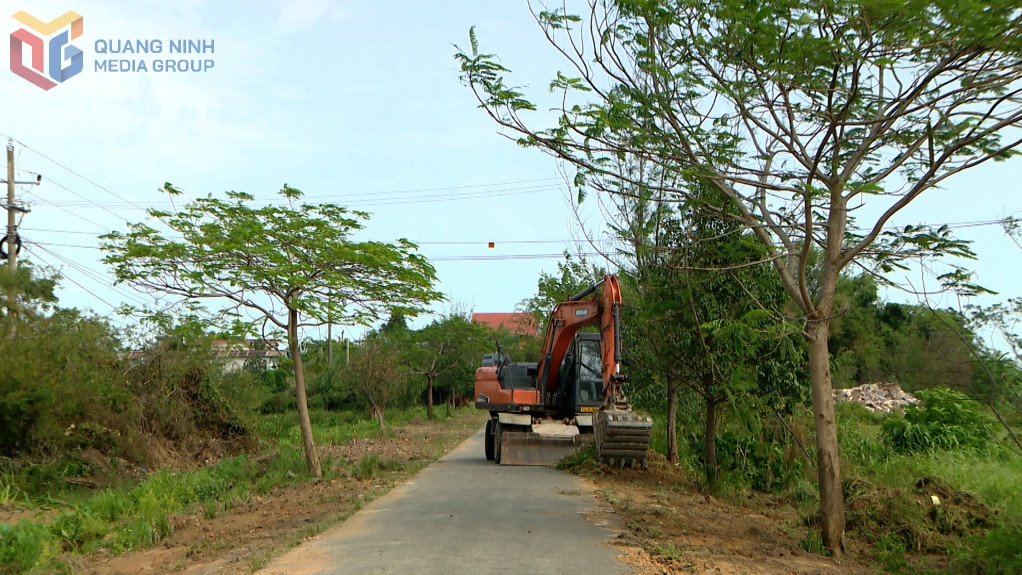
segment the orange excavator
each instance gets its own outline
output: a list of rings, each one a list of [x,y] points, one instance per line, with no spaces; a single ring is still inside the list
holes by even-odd
[[[551,465],[585,443],[595,443],[598,460],[613,467],[645,468],[652,423],[650,417],[634,412],[623,391],[624,376],[620,373],[621,353],[620,319],[621,295],[616,275],[607,274],[604,279],[554,307],[547,320],[542,352],[539,363],[514,363],[498,344],[497,353],[484,355],[483,364],[476,372],[475,389],[476,407],[490,412],[485,435],[485,457],[500,464],[523,465]],[[580,332],[586,326],[598,326],[599,333]]]

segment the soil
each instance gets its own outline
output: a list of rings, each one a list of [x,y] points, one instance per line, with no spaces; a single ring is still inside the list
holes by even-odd
[[[799,512],[769,497],[757,496],[740,503],[729,503],[701,493],[685,473],[669,464],[661,457],[653,456],[647,470],[617,470],[602,466],[588,465],[575,471],[592,481],[597,492],[627,524],[630,535],[621,539],[622,560],[636,567],[642,575],[685,573],[725,575],[827,575],[831,574],[874,575],[878,570],[867,558],[848,555],[838,560],[804,550],[802,543],[812,531],[801,519]]]
[[[466,408],[445,424],[421,422],[394,429],[392,437],[362,439],[345,446],[321,447],[323,456],[332,455],[335,461],[358,461],[366,454],[377,453],[381,460],[404,463],[402,469],[383,469],[370,479],[344,477],[330,481],[307,482],[285,486],[208,518],[202,511],[173,518],[173,534],[153,549],[116,556],[104,553],[68,558],[76,573],[92,575],[123,575],[174,573],[189,575],[239,575],[252,573],[292,547],[338,523],[430,461],[450,450],[481,427],[484,416]],[[658,575],[670,573],[754,574],[876,574],[876,567],[847,556],[840,561],[805,551],[800,543],[811,530],[802,525],[797,512],[763,497],[740,504],[728,503],[700,493],[687,477],[661,458],[653,458],[647,471],[614,470],[592,464],[577,470],[630,528],[615,543],[622,559],[643,575]]]

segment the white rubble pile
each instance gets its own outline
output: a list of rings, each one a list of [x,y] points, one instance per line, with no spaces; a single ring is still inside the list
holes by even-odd
[[[904,391],[895,383],[868,383],[852,388],[834,390],[834,401],[853,401],[862,405],[874,412],[878,411],[886,413],[896,410],[903,411],[906,405],[919,403],[919,399],[910,393]]]

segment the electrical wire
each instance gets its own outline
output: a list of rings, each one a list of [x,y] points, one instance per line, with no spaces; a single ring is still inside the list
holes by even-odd
[[[134,293],[120,288],[112,284],[107,276],[102,273],[87,267],[76,261],[46,248],[44,244],[25,239],[25,244],[27,248],[36,247],[65,265],[91,280],[114,292],[123,298],[132,300],[142,305],[147,305],[147,301]],[[76,285],[81,286],[65,273],[63,276]],[[30,248],[30,252],[35,253]]]
[[[37,198],[42,202],[67,213],[85,222],[104,230],[104,234],[108,231],[107,227],[89,219],[76,212],[62,206],[52,204],[50,201],[36,193],[31,191],[26,191],[26,193]]]
[[[106,305],[113,310],[117,310],[117,307],[107,301],[102,297],[87,288],[72,278],[63,273],[61,278],[65,279]],[[42,256],[36,253],[31,249],[28,250],[41,260],[53,267],[56,267]],[[36,247],[52,256],[56,256],[57,255],[36,244]]]
[[[51,178],[47,178],[47,183],[52,184],[70,193],[75,196],[80,198],[86,202],[85,206],[92,205],[105,211],[129,224],[131,222],[123,216],[104,206],[89,199],[85,196]],[[51,201],[53,200],[45,200],[51,205],[58,207],[56,202]],[[40,197],[38,194],[32,194]]]
[[[440,194],[428,194],[408,195],[400,197],[387,197],[379,198],[380,194],[363,194],[362,198],[352,199],[343,203],[345,207],[351,208],[370,207],[424,203],[461,201],[530,195],[549,192],[559,190],[559,187],[546,185],[521,188],[505,188],[489,190]],[[46,200],[52,205],[79,208],[96,208],[108,211],[115,209],[125,209],[138,207],[134,204],[128,204],[112,202],[95,202],[79,194],[75,193],[82,201],[64,201]],[[151,207],[172,207],[173,203],[169,201],[157,201],[151,203]],[[303,201],[324,199],[324,196],[303,196]],[[269,202],[272,200],[258,198],[253,201]],[[271,201],[281,201],[280,197]]]
[[[0,137],[5,137],[17,143],[20,147],[33,152],[48,161],[112,196],[138,209],[142,210],[146,209],[140,206],[74,170],[40,151],[13,137],[0,134]]]

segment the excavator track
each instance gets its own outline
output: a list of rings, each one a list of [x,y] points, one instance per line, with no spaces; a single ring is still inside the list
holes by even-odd
[[[647,454],[652,428],[652,419],[648,416],[638,414],[630,410],[598,410],[594,415],[594,428],[596,443],[596,454],[598,461],[611,467],[638,469],[647,469]]]

